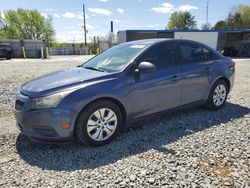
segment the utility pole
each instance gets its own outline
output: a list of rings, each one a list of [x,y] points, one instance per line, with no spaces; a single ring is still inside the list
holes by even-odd
[[[206,13],[206,25],[208,25],[208,12],[209,4],[209,0],[207,0]]]
[[[85,6],[83,3],[83,12],[84,26],[83,24],[84,32],[85,46],[87,46],[87,35],[86,37],[87,33],[86,26],[85,11]]]
[[[111,33],[113,33],[113,21],[111,21]]]

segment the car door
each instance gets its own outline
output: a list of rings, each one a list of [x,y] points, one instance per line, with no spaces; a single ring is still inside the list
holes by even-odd
[[[135,70],[140,62],[149,62],[155,65],[157,69],[154,72],[148,73],[133,72],[132,81],[132,88],[133,92],[132,96],[133,100],[133,114],[134,118],[135,118],[164,110],[169,109],[176,107],[180,105],[181,90],[180,69],[178,62],[177,52],[174,41],[167,41],[160,43],[153,46],[144,52],[136,61],[137,65],[135,68]]]
[[[184,41],[178,42],[180,56],[181,58],[182,66],[181,64],[182,80],[182,89],[181,104],[183,105],[194,102],[197,102],[205,99],[206,96],[210,87],[209,81],[209,77],[211,70],[211,61],[205,61],[203,53],[203,48],[199,43]]]

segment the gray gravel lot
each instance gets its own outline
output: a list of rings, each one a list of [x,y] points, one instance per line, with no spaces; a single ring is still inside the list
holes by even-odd
[[[17,131],[14,118],[11,111],[16,92],[23,82],[43,74],[77,65],[91,57],[89,56],[76,57],[55,57],[50,60],[22,60],[0,61],[0,149],[0,187],[250,187],[250,60],[242,60],[236,61],[236,78],[234,87],[224,108],[215,112],[211,112],[199,107],[173,113],[169,113],[141,123],[142,128],[132,129],[120,134],[117,139],[110,144],[99,148],[87,147],[75,142],[61,145],[49,145],[33,143]]]

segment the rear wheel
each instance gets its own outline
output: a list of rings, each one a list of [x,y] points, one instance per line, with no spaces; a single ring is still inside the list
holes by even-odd
[[[207,101],[207,108],[210,110],[217,110],[221,108],[222,108],[226,101],[229,89],[228,86],[225,81],[220,79],[221,80],[216,81],[211,90]]]
[[[118,106],[114,103],[110,101],[106,100],[100,100],[102,101],[97,101],[87,106],[81,113],[78,118],[78,120],[76,126],[76,134],[79,140],[83,143],[88,145],[99,146],[104,145],[112,141],[115,137],[119,131],[122,125],[122,114]]]

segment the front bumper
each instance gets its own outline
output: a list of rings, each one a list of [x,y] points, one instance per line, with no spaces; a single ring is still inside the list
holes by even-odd
[[[68,141],[73,138],[74,118],[74,112],[67,110],[57,108],[53,109],[35,110],[30,110],[31,99],[23,94],[18,94],[17,97],[14,109],[13,108],[15,119],[16,117],[17,128],[25,135],[29,137],[34,138],[41,141],[52,142],[59,142]],[[61,127],[66,123],[70,125],[70,127],[66,129]]]

